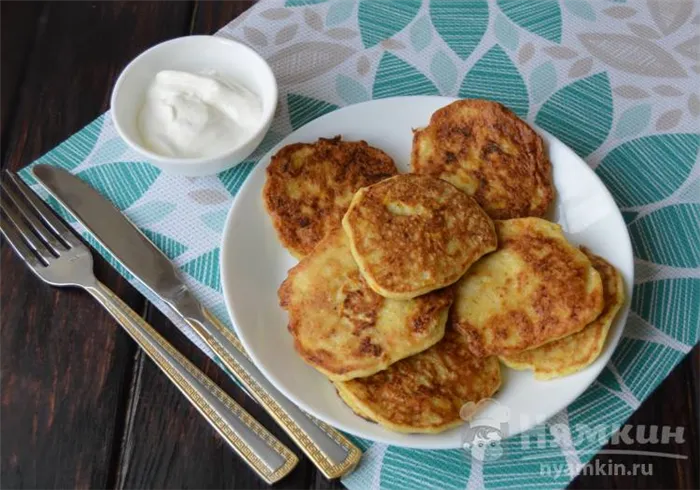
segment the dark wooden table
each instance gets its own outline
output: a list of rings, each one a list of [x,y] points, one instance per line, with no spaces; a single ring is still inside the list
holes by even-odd
[[[1,321],[1,488],[258,488],[265,487],[221,440],[154,365],[139,352],[132,341],[92,299],[82,292],[53,289],[38,281],[3,242],[2,250]],[[2,144],[0,158],[3,169],[19,170],[108,109],[109,94],[119,72],[137,54],[156,43],[185,34],[211,34],[249,7],[252,2],[120,2],[1,2],[2,29],[1,114]],[[615,462],[652,462],[654,474],[649,477],[579,476],[571,488],[698,488],[698,370],[700,351],[697,346],[630,419],[629,424],[684,426],[684,443],[662,449],[690,456],[688,461],[656,458],[650,461],[615,456]],[[193,346],[187,339],[100,258],[96,264],[96,275],[161,332],[287,445],[294,446],[261,409],[244,397],[227,376]],[[278,488],[341,488],[340,482],[327,482],[305,459]]]

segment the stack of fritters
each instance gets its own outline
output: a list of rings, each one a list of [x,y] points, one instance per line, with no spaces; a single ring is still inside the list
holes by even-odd
[[[597,318],[603,308],[603,290],[600,276],[585,254],[567,242],[559,225],[537,218],[522,218],[496,222],[499,244],[498,250],[478,262],[459,281],[451,319],[455,328],[465,336],[472,352],[480,356],[511,354],[538,347],[546,343],[575,333]]]
[[[453,291],[449,289],[439,290],[410,300],[402,301],[385,298],[374,292],[363,278],[351,253],[349,241],[342,229],[338,226],[313,251],[291,270],[279,290],[280,305],[289,313],[289,331],[294,337],[296,349],[305,361],[333,380],[345,380],[376,373],[398,360],[426,349],[442,338],[449,308],[453,300]]]
[[[550,164],[540,135],[497,102],[462,100],[436,111],[427,127],[415,133],[410,174],[398,175],[390,156],[364,142],[344,142],[340,138],[287,146],[273,157],[264,191],[264,201],[283,244],[300,259],[279,289],[280,304],[289,313],[289,329],[301,358],[332,380],[341,398],[360,416],[400,432],[438,432],[459,424],[461,406],[492,396],[501,385],[499,357],[509,367],[534,370],[540,380],[578,372],[599,356],[610,326],[624,299],[621,277],[615,268],[589,251],[569,244],[559,226],[542,219],[554,197]]]
[[[540,347],[513,354],[500,355],[500,359],[509,367],[516,369],[533,369],[536,379],[546,380],[574,373],[591,364],[602,352],[609,329],[617,313],[624,302],[624,285],[621,275],[618,270],[602,258],[591,253],[587,248],[581,247],[582,251],[586,254],[602,278],[603,300],[604,306],[599,316],[580,331],[567,337],[546,344]]]

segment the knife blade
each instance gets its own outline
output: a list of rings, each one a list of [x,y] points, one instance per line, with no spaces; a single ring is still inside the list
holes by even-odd
[[[361,457],[361,451],[335,429],[305,413],[280,393],[262,374],[252,362],[235,336],[201,305],[181,278],[173,263],[123,214],[104,197],[82,180],[63,169],[41,163],[32,168],[33,175],[60,204],[64,207],[130,272],[180,316],[214,352],[244,388],[246,392],[266,410],[327,478],[337,478],[353,469]]]

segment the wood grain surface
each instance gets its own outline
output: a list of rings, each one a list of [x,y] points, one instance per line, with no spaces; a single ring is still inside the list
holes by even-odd
[[[84,292],[52,289],[36,279],[3,242],[1,254],[0,315],[1,410],[0,415],[0,487],[14,488],[266,488],[209,427],[165,377],[140,352],[113,320]],[[1,74],[0,161],[3,169],[19,170],[107,110],[111,88],[122,68],[141,51],[163,40],[188,34],[211,34],[251,6],[251,1],[217,2],[144,2],[1,2]],[[684,426],[684,441],[665,446],[633,445],[624,449],[669,451],[688,456],[687,460],[603,455],[596,457],[603,463],[653,463],[653,476],[578,476],[570,488],[698,488],[698,412],[700,350],[696,347],[627,422],[631,424]],[[265,413],[238,390],[232,381],[98,256],[95,274],[285,443],[302,455]],[[302,456],[300,464],[277,488],[343,488],[338,481],[328,482]]]

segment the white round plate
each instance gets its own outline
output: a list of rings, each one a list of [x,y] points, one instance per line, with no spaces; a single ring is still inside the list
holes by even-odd
[[[426,126],[433,111],[457,99],[421,96],[381,99],[346,107],[316,119],[289,135],[267,154],[254,169],[236,196],[224,227],[221,251],[221,277],[226,305],[241,341],[260,370],[281,392],[306,411],[331,425],[348,433],[372,440],[407,447],[430,449],[458,448],[461,444],[461,432],[459,428],[437,434],[402,434],[389,431],[354,414],[338,397],[332,385],[325,377],[303,362],[294,350],[292,339],[287,330],[287,315],[278,305],[277,289],[296,260],[281,246],[263,204],[261,193],[265,180],[265,170],[271,158],[282,146],[299,142],[314,142],[319,138],[340,135],[347,140],[365,140],[393,157],[400,171],[408,172],[412,140],[412,129]],[[594,172],[568,147],[548,133],[540,131],[548,148],[557,196],[551,219],[560,224],[573,243],[585,245],[617,267],[624,277],[628,299],[611,328],[603,354],[589,367],[573,375],[550,381],[536,381],[530,371],[516,371],[503,367],[503,385],[494,397],[501,405],[488,408],[480,417],[498,416],[488,410],[509,410],[506,435],[515,435],[547,419],[574,401],[595,379],[610,357],[620,338],[628,311],[633,281],[633,258],[630,240],[622,217],[610,194]]]

